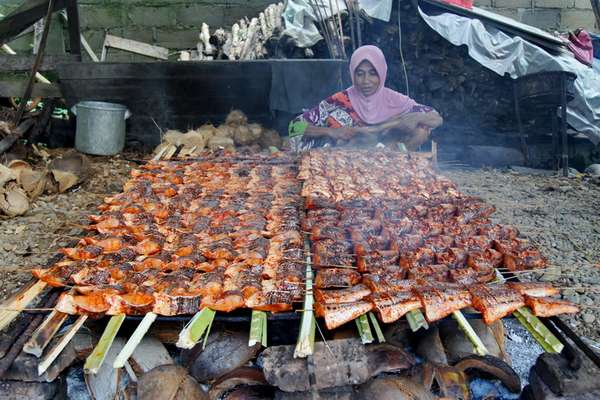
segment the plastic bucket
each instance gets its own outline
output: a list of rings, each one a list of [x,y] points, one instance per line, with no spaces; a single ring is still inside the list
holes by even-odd
[[[124,105],[112,103],[93,101],[85,101],[77,104],[71,110],[77,117],[75,145],[76,149],[84,153],[95,155],[115,155],[119,153],[123,150],[125,143],[126,123],[124,121],[132,115]]]

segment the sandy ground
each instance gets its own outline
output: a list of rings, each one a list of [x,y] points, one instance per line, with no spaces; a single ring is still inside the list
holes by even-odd
[[[480,196],[498,208],[494,218],[500,223],[513,225],[540,247],[554,268],[532,278],[552,281],[564,288],[563,296],[583,306],[582,314],[566,318],[576,331],[596,341],[600,339],[600,233],[600,181],[586,178],[563,178],[534,175],[510,170],[480,169],[452,169],[441,170],[443,174],[454,180],[465,193]],[[5,297],[31,278],[29,270],[34,266],[42,264],[59,248],[84,235],[81,225],[87,224],[87,215],[92,214],[105,196],[120,192],[134,164],[121,157],[96,157],[92,160],[92,172],[89,179],[73,191],[59,195],[43,196],[37,199],[33,207],[25,216],[9,219],[0,219],[0,298]]]
[[[563,288],[562,293],[565,298],[581,305],[582,311],[579,315],[565,318],[576,332],[597,341],[600,337],[600,180],[583,177],[573,178],[534,175],[529,171],[523,171],[488,169],[450,169],[441,172],[454,181],[464,193],[481,197],[498,208],[493,218],[499,223],[510,224],[518,228],[523,236],[535,243],[549,260],[552,267],[544,273],[529,277],[533,280],[537,279],[554,282],[556,286]]]

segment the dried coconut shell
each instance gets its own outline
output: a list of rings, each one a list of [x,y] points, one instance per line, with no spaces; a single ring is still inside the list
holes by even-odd
[[[58,184],[58,189],[61,193],[78,184],[86,179],[88,175],[90,167],[90,163],[86,156],[75,151],[69,151],[60,158],[53,160],[48,167],[54,179]]]
[[[276,147],[280,149],[282,146],[282,138],[276,130],[268,129],[263,131],[261,136],[258,142],[262,148],[268,148],[272,146]]]
[[[61,194],[66,191],[80,182],[79,176],[71,172],[58,170],[51,170],[53,177],[58,185],[58,190]]]
[[[15,159],[8,163],[8,168],[9,168],[14,171],[18,175],[20,170],[27,169],[32,170],[33,168],[28,162],[20,159]]]
[[[232,110],[228,115],[226,118],[225,123],[227,125],[236,127],[242,125],[244,125],[248,123],[248,119],[246,115],[240,110]]]
[[[4,187],[7,182],[13,181],[17,179],[17,177],[16,172],[11,169],[1,164],[0,165],[0,188]]]
[[[0,210],[5,214],[11,217],[13,217],[25,214],[29,209],[29,200],[26,193],[19,187],[15,184],[10,184],[6,189],[0,189]]]
[[[47,171],[36,171],[29,169],[22,169],[19,174],[17,179],[17,183],[22,187],[29,197],[30,199],[34,199],[43,193],[46,187],[46,182],[48,178]]]

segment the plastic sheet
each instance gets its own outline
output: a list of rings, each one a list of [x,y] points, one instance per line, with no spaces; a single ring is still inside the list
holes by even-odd
[[[320,16],[327,18],[331,16],[330,5],[331,4],[335,15],[338,10],[342,11],[346,10],[346,4],[344,0],[313,0],[309,2],[308,0],[288,0],[283,16],[285,23],[285,34],[295,39],[298,47],[310,47],[317,43],[322,38],[315,24]],[[389,22],[392,8],[392,0],[358,0],[359,6],[370,17]],[[322,5],[320,14],[314,13],[313,5]]]
[[[600,75],[595,68],[590,68],[568,55],[555,56],[518,36],[510,36],[493,26],[484,24],[481,20],[468,18],[450,13],[445,13],[434,16],[427,15],[419,8],[420,15],[429,26],[453,44],[458,46],[466,44],[470,56],[482,65],[502,76],[508,74],[514,79],[528,74],[545,71],[569,71],[578,75],[575,84],[575,98],[567,106],[567,122],[576,130],[584,134],[596,145],[600,142]]]

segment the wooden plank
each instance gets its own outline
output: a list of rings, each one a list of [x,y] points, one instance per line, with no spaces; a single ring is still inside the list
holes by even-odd
[[[107,34],[103,46],[103,56],[100,60],[104,61],[106,57],[106,48],[114,48],[129,52],[143,55],[148,57],[165,60],[168,60],[169,49],[163,47],[151,45],[149,44],[129,39],[127,39]]]
[[[21,309],[25,307],[46,288],[47,284],[44,282],[37,280],[32,282],[20,290],[12,296],[0,306],[0,330],[4,329],[7,326],[19,315]]]
[[[48,10],[48,0],[29,0],[16,9],[0,21],[0,43],[6,42],[9,39],[17,35],[45,16]],[[56,0],[54,3],[53,10],[56,11],[64,8],[68,0]]]
[[[39,358],[51,340],[58,331],[68,317],[68,314],[53,310],[44,321],[36,330],[32,335],[28,342],[24,344],[23,351],[28,354],[31,354]]]
[[[19,97],[23,95],[27,82],[23,81],[0,81],[0,97]],[[60,88],[55,84],[37,83],[33,85],[32,97],[57,98],[61,98],[62,94]]]
[[[70,50],[71,54],[78,58],[76,59],[81,62],[81,49],[82,41],[81,43],[80,25],[79,12],[78,7],[77,0],[69,0],[67,4],[67,12],[68,24],[69,38]]]
[[[35,56],[11,55],[0,55],[0,71],[29,71],[31,68],[35,60]],[[43,62],[39,70],[44,71],[55,70],[57,65],[61,63],[69,63],[75,61],[74,57],[69,55],[53,56],[48,55],[44,57]]]

